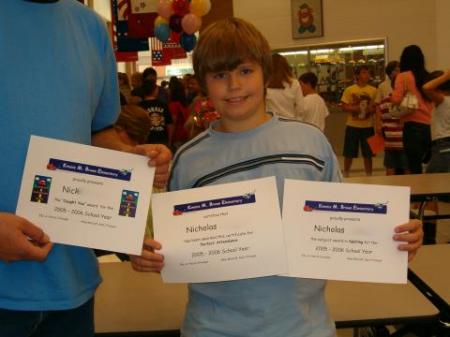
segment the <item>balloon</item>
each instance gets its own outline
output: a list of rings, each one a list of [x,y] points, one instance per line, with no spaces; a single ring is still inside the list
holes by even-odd
[[[190,10],[192,14],[196,15],[196,16],[200,17],[208,13],[211,7],[211,3],[210,0],[191,0]]]
[[[190,34],[192,34],[199,30],[201,25],[201,19],[195,15],[190,13],[191,14],[187,14],[182,18],[181,23],[181,25],[185,33]]]
[[[162,17],[167,19],[173,14],[172,1],[170,0],[160,0],[158,1],[157,10],[158,14]]]
[[[187,0],[172,0],[172,8],[175,13],[176,14],[182,17],[188,13],[189,13],[190,2]]]
[[[158,16],[155,20],[155,24],[154,22],[155,27],[160,25],[162,24],[166,24],[167,26],[169,22],[168,19],[161,16]]]
[[[193,50],[196,44],[196,42],[197,38],[196,38],[195,34],[188,34],[182,33],[181,36],[180,40],[180,44],[185,51],[189,52]]]
[[[156,38],[162,42],[167,42],[170,36],[170,30],[169,25],[165,24],[161,24],[157,26],[156,26],[154,31],[155,35]]]
[[[181,17],[178,15],[175,14],[171,16],[169,20],[169,25],[170,29],[171,29],[176,32],[181,32],[182,30],[181,21]]]

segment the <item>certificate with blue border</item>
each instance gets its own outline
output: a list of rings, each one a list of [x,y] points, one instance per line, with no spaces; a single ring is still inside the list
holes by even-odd
[[[288,276],[308,278],[389,283],[407,283],[407,253],[396,248],[400,243],[393,240],[395,226],[408,222],[410,193],[409,187],[333,183],[292,180],[285,180],[283,204],[283,223],[288,261]]]
[[[162,244],[161,254],[165,256],[165,265],[161,273],[164,282],[214,282],[274,275],[287,272],[286,257],[275,177],[269,177],[235,183],[225,184],[158,194],[152,196],[152,208],[155,239]]]
[[[45,231],[53,242],[133,254],[140,254],[142,246],[155,170],[147,165],[148,159],[143,156],[31,135],[16,213],[34,223]]]

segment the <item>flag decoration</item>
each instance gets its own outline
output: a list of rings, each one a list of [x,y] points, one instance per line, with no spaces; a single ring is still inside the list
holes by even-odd
[[[160,66],[169,65],[171,64],[171,60],[168,53],[167,52],[163,47],[163,43],[154,37],[153,37],[151,38],[150,39],[151,43],[151,47],[152,63],[153,66]]]
[[[134,38],[129,36],[128,31],[128,19],[130,15],[131,11],[131,5],[130,0],[111,0],[112,19],[113,29],[113,45],[116,52],[134,52],[141,51],[150,49],[149,48],[148,38]]]
[[[178,42],[172,41],[170,38],[167,42],[163,43],[163,49],[165,53],[167,53],[169,58],[172,59],[183,59],[187,57],[186,51],[184,50]]]
[[[152,0],[130,0],[130,12],[128,18],[128,36],[134,38],[146,38],[154,36],[154,26],[156,17],[158,16],[157,11],[156,1]]]

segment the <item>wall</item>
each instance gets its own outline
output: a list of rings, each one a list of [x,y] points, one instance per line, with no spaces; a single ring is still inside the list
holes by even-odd
[[[233,0],[234,15],[249,20],[258,27],[268,39],[273,49],[340,41],[388,37],[388,59],[398,59],[404,46],[415,43],[423,48],[430,69],[434,69],[438,61],[436,50],[436,12],[439,11],[443,21],[448,21],[450,1],[446,0],[352,0],[323,0],[324,37],[296,40],[292,39],[291,28],[291,9],[289,0],[274,1],[262,0]],[[446,7],[446,11],[439,9],[436,1],[440,2],[439,6]],[[443,35],[439,40],[444,40]]]
[[[442,69],[440,70],[450,69],[450,39],[449,35],[450,31],[450,0],[436,0],[436,44],[437,48],[436,53],[437,60],[436,61],[436,69]]]

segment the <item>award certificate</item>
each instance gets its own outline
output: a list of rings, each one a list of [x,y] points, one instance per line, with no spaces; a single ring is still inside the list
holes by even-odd
[[[275,177],[269,177],[252,180],[152,195],[152,199],[155,239],[162,244],[161,254],[165,256],[165,265],[161,273],[164,282],[209,282],[242,279],[287,273],[286,257]]]
[[[44,230],[53,242],[139,255],[141,252],[155,170],[147,166],[148,158],[143,156],[41,137],[31,136],[22,181],[16,214],[28,219]]]
[[[283,222],[289,269],[288,276],[308,278],[391,283],[407,283],[407,253],[396,248],[401,243],[393,241],[394,227],[409,221],[410,189],[406,187],[316,182],[293,180],[285,180],[283,208]]]

